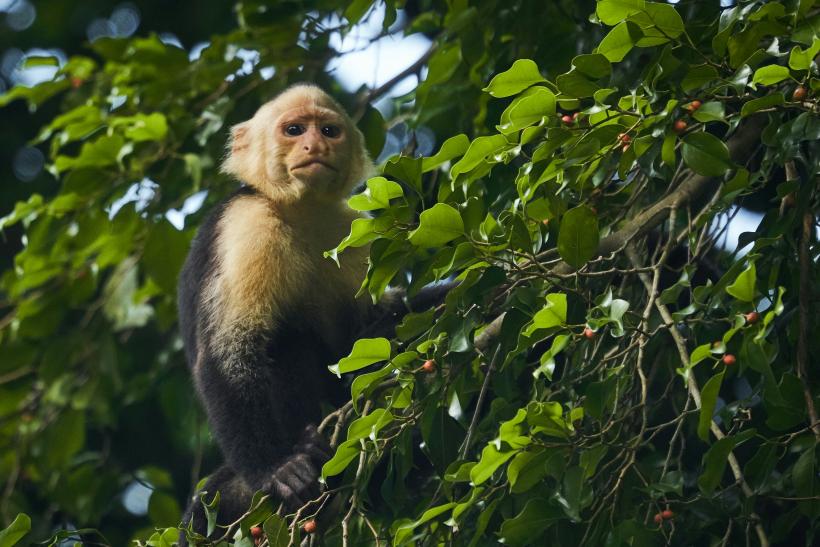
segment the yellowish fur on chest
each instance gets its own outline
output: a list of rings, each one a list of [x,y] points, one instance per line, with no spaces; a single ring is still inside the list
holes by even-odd
[[[340,309],[353,308],[354,313],[363,303],[353,304],[353,298],[367,269],[363,252],[350,253],[340,268],[322,256],[322,252],[332,247],[346,235],[352,213],[342,210],[309,212],[310,217],[289,223],[277,215],[269,200],[259,196],[243,196],[234,200],[226,207],[218,224],[215,246],[215,273],[205,291],[206,305],[217,351],[226,350],[231,341],[243,340],[245,333],[274,330],[280,322],[288,320],[287,313],[298,313],[300,320],[313,321],[331,334],[335,331],[329,323]],[[328,226],[328,214],[338,216],[345,216]]]

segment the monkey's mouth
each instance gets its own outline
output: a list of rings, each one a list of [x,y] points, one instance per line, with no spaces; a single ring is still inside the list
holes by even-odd
[[[324,161],[317,159],[312,159],[296,165],[292,168],[293,170],[314,167],[316,166],[325,168],[334,171],[338,170],[332,165]]]

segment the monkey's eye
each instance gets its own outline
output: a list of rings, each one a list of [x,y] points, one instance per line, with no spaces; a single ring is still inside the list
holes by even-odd
[[[341,130],[338,126],[332,125],[325,125],[321,127],[321,131],[324,136],[331,138],[335,138],[341,136]]]
[[[285,129],[285,133],[289,136],[297,136],[301,135],[305,132],[305,128],[301,125],[297,124],[288,124]]]

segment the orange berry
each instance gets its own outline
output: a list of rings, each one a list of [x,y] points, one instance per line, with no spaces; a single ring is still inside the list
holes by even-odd
[[[562,122],[567,125],[571,125],[574,121],[572,116],[568,115],[564,115],[560,118]]]
[[[585,328],[582,334],[585,338],[590,339],[590,340],[594,338],[596,334],[595,331],[588,327],[586,328]]]
[[[661,513],[658,513],[654,515],[653,519],[655,523],[660,525],[663,521],[663,517]]]
[[[722,358],[722,362],[727,366],[731,366],[735,364],[736,362],[736,357],[732,354],[730,354],[726,353]]]
[[[683,120],[680,119],[675,121],[673,125],[673,129],[676,133],[681,134],[685,132],[688,126],[688,124]]]
[[[317,524],[315,520],[311,519],[312,520],[309,520],[304,523],[302,528],[305,533],[310,534],[316,532],[317,528]]]
[[[431,359],[424,362],[424,363],[421,367],[422,371],[429,373],[435,372],[436,368],[436,364],[434,360]]]
[[[631,142],[632,138],[631,137],[628,133],[620,133],[618,136],[618,140],[623,143],[627,143]]]
[[[669,509],[665,509],[661,514],[662,518],[666,520],[671,519],[674,517],[674,512]]]
[[[756,311],[752,311],[752,312],[747,313],[744,315],[746,322],[752,324],[757,322],[760,318],[760,314]]]
[[[254,526],[250,528],[250,533],[252,537],[256,540],[261,539],[264,534],[263,528],[259,526]]]
[[[697,110],[702,106],[702,102],[699,100],[693,100],[692,102],[685,106],[685,109],[689,111],[689,112],[693,112]]]
[[[803,101],[807,96],[808,92],[807,88],[801,85],[801,86],[796,87],[791,98],[795,101]]]

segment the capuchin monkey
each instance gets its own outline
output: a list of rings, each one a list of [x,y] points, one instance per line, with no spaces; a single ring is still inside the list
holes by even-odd
[[[349,351],[360,329],[379,312],[363,298],[354,298],[367,269],[367,248],[349,249],[340,258],[341,268],[322,254],[337,245],[347,234],[356,214],[345,202],[353,187],[374,170],[365,148],[363,136],[337,102],[315,85],[296,85],[258,109],[253,118],[232,128],[229,153],[221,169],[247,184],[218,206],[201,226],[183,268],[179,284],[179,314],[187,361],[214,435],[227,461],[204,484],[209,498],[221,491],[218,523],[226,526],[248,510],[254,492],[261,490],[292,511],[318,495],[320,467],[332,455],[328,443],[315,429],[321,418],[320,401],[338,405],[344,400],[344,385],[326,369]],[[182,519],[204,536],[207,521],[197,493]]]

